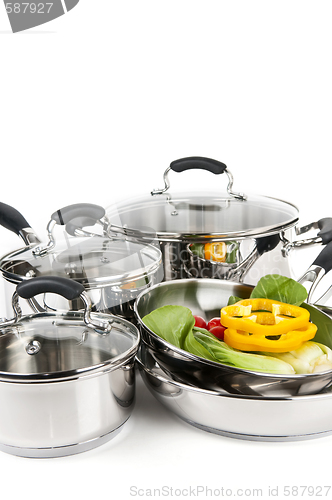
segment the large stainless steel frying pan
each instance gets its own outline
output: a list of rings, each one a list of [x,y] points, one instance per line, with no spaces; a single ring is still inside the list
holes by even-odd
[[[239,394],[269,397],[291,397],[295,395],[301,395],[317,393],[332,383],[332,371],[308,374],[281,375],[260,373],[230,366],[204,359],[174,346],[164,340],[149,329],[144,323],[142,318],[154,310],[165,305],[182,305],[188,307],[194,315],[199,315],[208,320],[216,316],[220,316],[220,309],[226,305],[231,295],[245,298],[249,297],[253,286],[222,280],[200,279],[188,279],[161,283],[142,293],[135,302],[135,311],[143,342],[157,363],[175,380],[208,390],[223,390],[231,394]],[[311,304],[302,305],[309,310],[312,322],[316,324],[318,329],[314,340],[332,348],[332,318]],[[317,270],[319,262],[324,266],[325,258],[315,264],[312,268]],[[332,249],[331,244],[326,249],[325,254]]]

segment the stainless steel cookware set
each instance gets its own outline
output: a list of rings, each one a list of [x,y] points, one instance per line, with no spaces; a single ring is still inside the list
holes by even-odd
[[[114,204],[107,208],[85,203],[67,206],[53,213],[47,225],[47,238],[43,241],[18,211],[0,202],[0,224],[23,239],[24,246],[3,256],[0,261],[6,300],[6,318],[0,319],[0,450],[25,457],[56,457],[88,450],[107,441],[119,432],[132,412],[135,399],[135,360],[145,384],[165,407],[190,424],[213,433],[246,439],[281,440],[323,436],[332,432],[332,372],[287,376],[251,372],[205,360],[168,344],[146,327],[141,318],[156,308],[169,304],[186,306],[207,320],[218,315],[230,295],[248,297],[260,277],[271,272],[293,277],[289,258],[300,247],[323,244],[324,250],[298,281],[309,286],[308,301],[305,305],[318,329],[315,339],[332,348],[332,317],[311,302],[316,285],[332,267],[332,219],[326,218],[298,228],[298,209],[290,203],[272,198],[233,191],[233,177],[225,164],[208,158],[192,157],[173,161],[164,173],[164,187],[147,195]],[[202,169],[228,178],[227,192],[171,192],[168,175],[192,169]],[[227,254],[222,262],[207,257],[206,244],[223,244]],[[302,235],[312,230],[316,231],[314,237],[303,239]]]

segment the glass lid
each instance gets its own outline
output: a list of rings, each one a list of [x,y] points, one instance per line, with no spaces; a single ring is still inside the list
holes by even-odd
[[[139,342],[139,334],[137,328],[129,322],[120,318],[107,314],[91,313],[91,303],[82,285],[66,278],[42,277],[20,283],[17,287],[14,296],[13,305],[15,316],[12,320],[3,320],[0,324],[0,379],[8,377],[22,381],[45,380],[52,378],[66,378],[105,368],[112,369],[120,364],[128,361],[129,357],[133,356],[137,350]],[[85,303],[85,312],[46,312],[23,316],[18,303],[18,294],[23,298],[31,298],[37,294],[49,292],[61,295],[69,300],[80,296]]]
[[[107,214],[111,224],[116,228],[117,225],[133,230],[144,232],[143,224],[155,230],[159,238],[173,238],[200,235],[218,235],[231,238],[263,235],[278,232],[297,223],[298,219],[298,211],[296,207],[286,202],[272,198],[248,196],[245,200],[233,199],[225,194],[208,193],[204,195],[195,193],[175,193],[173,194],[162,194],[139,199],[135,199],[108,208]]]
[[[158,273],[162,273],[161,254],[157,244],[146,244],[122,238],[111,238],[98,235],[90,236],[76,236],[72,237],[68,237],[55,240],[54,246],[46,251],[38,247],[26,247],[2,258],[0,263],[2,271],[9,280],[17,281],[17,279],[46,275],[68,277],[92,287],[102,286],[106,284],[121,285],[136,279],[145,278]]]
[[[158,235],[159,240],[187,237],[216,235],[227,238],[242,238],[276,233],[297,223],[298,219],[298,210],[294,205],[278,199],[262,196],[250,196],[246,194],[233,192],[233,177],[225,165],[219,161],[198,157],[191,157],[172,162],[164,174],[165,188],[154,190],[147,196],[121,202],[106,209],[107,216],[114,229],[119,226],[128,230],[144,232],[144,226],[148,227]],[[169,171],[181,172],[196,168],[207,170],[216,175],[225,173],[228,178],[227,192],[222,192],[222,183],[220,191],[208,192],[177,192],[171,191],[168,176]],[[218,178],[212,178],[214,186],[219,182]]]

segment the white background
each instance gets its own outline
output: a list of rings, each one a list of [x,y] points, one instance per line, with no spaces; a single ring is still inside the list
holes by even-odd
[[[13,35],[4,9],[0,4],[0,101],[0,123],[1,201],[17,207],[42,237],[50,214],[64,205],[83,201],[108,205],[115,200],[146,193],[162,184],[162,174],[172,160],[191,155],[208,156],[225,162],[234,175],[236,190],[272,196],[290,201],[298,206],[303,224],[331,215],[330,189],[332,113],[331,30],[332,6],[330,1],[264,0],[213,1],[81,0],[78,6],[66,15],[42,27]],[[261,443],[223,438],[197,430],[181,422],[157,403],[139,380],[136,408],[122,433],[108,444],[93,451],[72,457],[49,460],[27,460],[0,453],[1,486],[10,498],[43,499],[130,498],[130,485],[145,489],[166,486],[181,489],[202,485],[211,488],[264,488],[287,485],[331,485],[330,464],[332,437],[293,443]],[[194,171],[172,176],[171,181],[176,187],[209,189],[224,181],[206,172]],[[22,246],[16,235],[0,228],[1,253]]]

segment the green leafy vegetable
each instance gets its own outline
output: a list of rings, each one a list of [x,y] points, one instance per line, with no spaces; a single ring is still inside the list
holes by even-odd
[[[261,278],[252,292],[250,298],[266,298],[299,306],[307,299],[307,291],[305,287],[293,279],[276,274],[270,274]]]
[[[184,350],[191,353],[209,360],[216,361],[215,356],[210,353],[208,349],[207,349],[198,341],[197,340],[195,336],[197,332],[201,331],[205,331],[205,330],[194,327],[189,333],[186,337],[184,343]]]
[[[261,372],[285,374],[294,374],[295,370],[291,365],[284,361],[267,355],[263,355],[247,353],[233,349],[224,342],[220,341],[209,332],[202,329],[198,330],[194,329],[193,334],[195,339],[206,348],[213,357],[215,361],[228,365],[238,367],[249,370]]]
[[[192,329],[194,327],[195,321],[190,309],[183,306],[178,306],[169,305],[156,309],[141,319],[147,327],[162,338],[171,344],[175,345],[176,347],[183,348],[185,339]]]
[[[243,300],[242,298],[235,296],[230,296],[228,302],[228,306],[232,305],[241,300]]]

